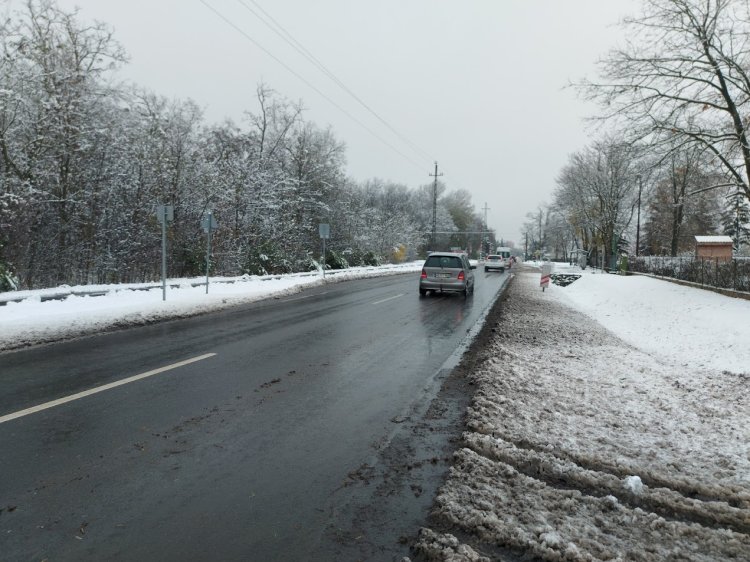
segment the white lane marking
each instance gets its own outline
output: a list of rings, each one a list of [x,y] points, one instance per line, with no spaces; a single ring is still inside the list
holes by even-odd
[[[404,294],[403,293],[377,301],[370,303],[373,305],[381,304],[382,303],[404,296]]]
[[[215,356],[217,353],[210,353],[175,363],[110,383],[71,395],[35,406],[9,414],[0,417],[0,424],[35,413],[82,398],[143,379],[202,360]]]
[[[310,298],[317,296],[328,294],[328,291],[324,291],[326,292],[317,293],[313,295],[306,295],[298,297],[288,298],[282,301],[283,302],[288,302],[300,300]]]

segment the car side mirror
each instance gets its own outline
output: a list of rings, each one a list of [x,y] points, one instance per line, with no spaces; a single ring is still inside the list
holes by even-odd
[[[470,265],[470,269],[474,270],[478,268],[477,267],[476,265]]]

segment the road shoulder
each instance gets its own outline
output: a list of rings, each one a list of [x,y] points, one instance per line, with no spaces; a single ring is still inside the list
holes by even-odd
[[[467,430],[454,454],[448,478],[437,494],[429,524],[415,544],[414,560],[668,560],[750,560],[750,459],[747,455],[747,413],[750,409],[744,375],[704,370],[674,372],[674,368],[624,343],[593,320],[538,289],[538,273],[520,273],[511,287],[508,299],[499,310],[475,370],[468,377],[477,389],[466,418]]]
[[[471,375],[486,358],[484,352],[492,338],[511,280],[505,286],[485,317],[483,325],[455,368],[439,372],[434,383],[440,390],[426,391],[426,396],[435,396],[430,400],[416,400],[410,413],[392,419],[393,431],[389,439],[376,449],[371,460],[351,472],[326,507],[331,521],[316,552],[309,560],[345,560],[400,561],[408,558],[417,539],[419,529],[427,524],[430,510],[439,487],[443,484],[453,461],[453,453],[461,441],[461,435],[466,430],[465,417],[476,387]]]

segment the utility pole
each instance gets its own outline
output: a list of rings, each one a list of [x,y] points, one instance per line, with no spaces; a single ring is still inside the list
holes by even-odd
[[[641,202],[642,184],[642,180],[641,175],[638,175],[639,188],[638,195],[638,201],[637,222],[636,245],[636,257],[640,256],[639,255],[640,243],[640,222]]]
[[[428,174],[434,178],[433,191],[433,205],[432,228],[430,250],[435,251],[436,235],[437,211],[437,178],[443,175],[442,173],[438,174],[438,164],[439,163],[435,162],[435,170],[434,174]]]
[[[481,250],[482,252],[486,251],[486,236],[488,239],[488,226],[487,221],[488,223],[487,214],[489,208],[486,201],[483,208],[484,212],[484,227],[481,240],[481,245],[482,243]]]
[[[539,231],[539,247],[540,253],[542,250],[542,240],[543,242],[542,233],[542,227],[543,211],[541,207],[540,206],[539,210],[538,233]]]

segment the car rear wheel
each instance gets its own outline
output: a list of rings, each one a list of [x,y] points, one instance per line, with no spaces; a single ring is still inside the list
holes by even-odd
[[[419,291],[420,296],[425,296],[428,290],[420,288]]]

